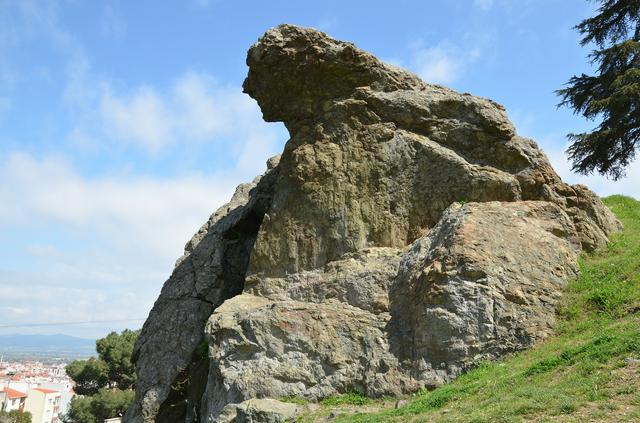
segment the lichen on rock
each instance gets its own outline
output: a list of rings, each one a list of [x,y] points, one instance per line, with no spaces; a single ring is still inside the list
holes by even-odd
[[[188,245],[145,323],[135,354],[138,376],[135,402],[124,420],[129,422],[198,421],[230,421],[253,413],[253,399],[299,396],[313,400],[354,390],[370,396],[396,395],[447,382],[478,362],[532,346],[552,332],[556,305],[567,282],[577,274],[577,254],[606,246],[609,234],[621,228],[614,216],[586,186],[564,184],[534,141],[518,136],[503,107],[492,101],[426,83],[409,72],[384,63],[350,43],[339,41],[312,29],[283,24],[268,31],[248,52],[249,73],[243,89],[259,103],[266,121],[283,121],[291,135],[279,160],[271,160],[266,174],[249,185],[240,186],[230,204],[217,212]],[[194,352],[204,342],[209,347],[205,365],[194,359]],[[180,393],[172,388],[176,380],[192,381]]]

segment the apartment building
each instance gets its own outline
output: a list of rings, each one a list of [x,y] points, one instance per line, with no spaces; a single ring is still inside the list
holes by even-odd
[[[0,410],[2,411],[9,412],[14,410],[18,410],[22,411],[24,408],[27,394],[11,388],[5,387],[0,392]]]
[[[60,392],[54,390],[42,388],[35,388],[29,390],[27,393],[27,398],[25,402],[24,409],[32,414],[32,423],[59,423],[60,405],[61,396]]]

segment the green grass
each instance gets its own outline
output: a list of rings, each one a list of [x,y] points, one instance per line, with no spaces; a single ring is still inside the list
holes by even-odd
[[[310,402],[306,399],[298,396],[287,396],[279,398],[280,401],[299,405],[305,405],[309,403]]]
[[[364,405],[368,404],[373,401],[366,396],[362,394],[355,392],[345,394],[336,396],[331,396],[322,400],[320,403],[326,406],[353,405]]]
[[[598,253],[583,257],[580,264],[581,274],[580,278],[569,287],[568,301],[561,313],[568,323],[593,320],[593,313],[584,314],[585,311],[598,312],[598,317],[620,318],[630,313],[639,311],[640,303],[640,210],[639,202],[631,198],[620,196],[613,196],[604,200],[623,223],[625,227],[622,232],[612,237],[611,243],[607,249]]]
[[[541,421],[581,422],[596,419],[611,421],[638,421],[640,414],[640,366],[627,363],[625,357],[640,358],[640,202],[624,196],[613,196],[604,200],[623,223],[625,231],[614,235],[608,248],[590,255],[583,255],[580,260],[581,276],[570,284],[558,316],[557,334],[534,349],[505,358],[502,362],[484,363],[451,383],[434,390],[421,392],[409,398],[409,403],[397,409],[383,409],[379,412],[343,415],[335,419],[336,422],[467,422],[472,423]],[[345,396],[325,400],[321,405],[334,407],[343,404],[356,404],[361,400],[371,408],[377,403],[349,393]]]

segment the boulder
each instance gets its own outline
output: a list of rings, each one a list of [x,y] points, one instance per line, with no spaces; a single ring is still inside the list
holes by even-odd
[[[266,32],[249,50],[244,91],[257,101],[267,121],[283,121],[291,135],[280,158],[269,160],[267,172],[250,184],[239,187],[230,204],[217,211],[187,245],[147,320],[135,349],[138,378],[135,402],[125,417],[126,422],[224,421],[226,415],[242,416],[239,405],[255,399],[295,395],[313,400],[354,390],[372,396],[404,394],[446,382],[480,361],[532,346],[552,332],[556,303],[568,281],[577,274],[576,260],[580,251],[601,248],[621,225],[596,196],[584,186],[564,184],[534,141],[518,136],[503,107],[492,101],[423,82],[414,74],[384,63],[350,43],[334,39],[313,29],[283,24]]]
[[[398,359],[390,352],[385,329],[390,317],[385,313],[376,315],[335,300],[318,303],[293,301],[271,301],[248,294],[242,294],[226,302],[214,312],[207,325],[209,335],[211,368],[205,397],[207,415],[216,416],[227,403],[239,403],[250,398],[295,396],[315,400],[346,392],[359,391],[374,397],[399,394],[417,389],[421,386],[399,371]]]
[[[294,404],[281,402],[276,400],[266,398],[264,399],[251,399],[238,404],[231,404],[225,407],[219,419],[219,423],[282,423],[295,421],[294,417],[300,412],[300,408]]]
[[[578,275],[577,257],[580,251],[579,236],[571,219],[555,203],[527,201],[511,203],[497,202],[454,204],[444,212],[440,221],[429,234],[413,243],[403,258],[395,282],[390,291],[391,315],[390,332],[396,339],[395,352],[400,360],[411,363],[413,377],[419,380],[434,380],[438,384],[451,380],[480,360],[488,360],[532,346],[552,333],[557,304],[568,281]]]

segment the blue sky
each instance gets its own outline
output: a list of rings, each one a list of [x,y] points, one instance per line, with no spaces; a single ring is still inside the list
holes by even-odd
[[[520,134],[534,138],[547,153],[560,174],[568,181],[585,183],[601,195],[623,193],[640,198],[640,172],[634,163],[625,179],[617,182],[571,174],[563,152],[566,147],[565,133],[582,131],[595,125],[556,107],[558,100],[554,93],[572,74],[591,71],[572,26],[593,13],[594,4],[584,0],[336,1],[269,1],[186,0],[178,1],[0,0],[0,333],[60,333],[97,338],[112,330],[141,326],[141,321],[72,325],[26,326],[22,324],[138,319],[146,316],[187,240],[217,207],[229,198],[235,186],[264,171],[264,161],[281,150],[288,135],[280,123],[263,123],[257,105],[240,91],[247,70],[244,61],[247,48],[268,28],[284,22],[316,27],[337,38],[351,41],[385,60],[414,71],[428,81],[493,99],[505,105]]]

